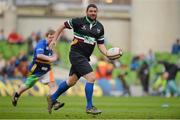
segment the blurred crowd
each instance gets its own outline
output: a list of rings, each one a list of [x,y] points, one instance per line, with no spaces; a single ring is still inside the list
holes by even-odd
[[[25,78],[27,76],[28,70],[28,58],[26,54],[24,53],[26,52],[21,51],[23,52],[20,52],[18,56],[12,56],[10,59],[6,60],[2,57],[2,53],[0,53],[0,75],[2,78],[4,80],[8,78],[8,79],[11,78]]]
[[[142,87],[142,96],[152,95],[155,96],[157,95],[169,97],[172,96],[180,96],[180,90],[178,87],[176,79],[177,74],[180,70],[180,61],[179,59],[176,63],[172,63],[165,61],[157,61],[155,56],[152,50],[149,50],[149,53],[146,55],[142,55],[134,56],[130,64],[130,65],[121,64],[119,61],[110,61],[104,57],[100,57],[97,64],[96,69],[96,77],[98,81],[98,83],[103,89],[103,93],[106,95],[116,95],[131,96],[131,90],[132,92],[131,88],[130,90],[132,83],[129,82],[132,81],[132,78],[138,80]],[[132,72],[136,74],[136,78],[134,77],[128,78]],[[156,70],[152,71],[152,68],[156,68],[159,67],[160,69],[156,71]],[[122,92],[117,92],[117,91],[121,91]]]

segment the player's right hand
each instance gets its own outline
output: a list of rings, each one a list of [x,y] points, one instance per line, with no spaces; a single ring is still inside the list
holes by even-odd
[[[52,51],[54,47],[55,47],[56,43],[57,42],[53,41],[49,44],[49,47]]]
[[[58,58],[57,54],[53,54],[50,60],[51,62],[55,62]]]

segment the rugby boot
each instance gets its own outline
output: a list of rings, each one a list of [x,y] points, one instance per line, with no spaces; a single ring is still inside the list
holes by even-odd
[[[89,109],[87,107],[86,109],[86,113],[89,114],[95,115],[103,113],[102,112],[102,111],[98,109],[94,106],[93,107]]]
[[[19,96],[17,92],[15,92],[12,98],[12,104],[13,106],[17,106],[17,104]]]

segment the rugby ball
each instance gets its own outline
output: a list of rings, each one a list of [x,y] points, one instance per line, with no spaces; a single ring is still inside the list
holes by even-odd
[[[107,57],[111,60],[114,60],[120,58],[122,55],[122,50],[121,49],[117,47],[113,47],[113,48],[108,49],[107,53]]]

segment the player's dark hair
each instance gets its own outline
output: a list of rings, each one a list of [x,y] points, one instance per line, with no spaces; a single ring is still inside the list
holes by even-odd
[[[89,4],[87,7],[86,11],[88,11],[90,7],[96,8],[98,10],[97,6],[94,4]]]
[[[48,37],[48,35],[52,35],[56,32],[54,30],[50,29],[46,32],[45,36]]]

